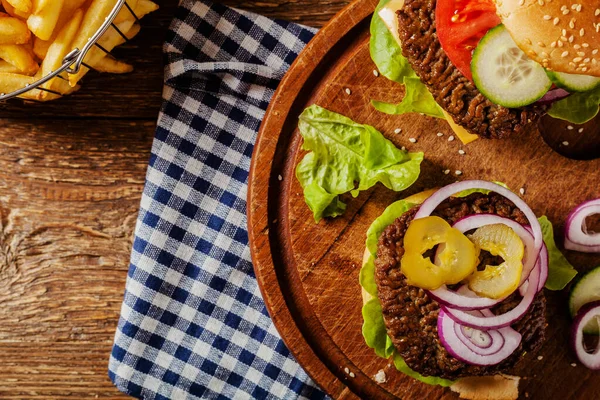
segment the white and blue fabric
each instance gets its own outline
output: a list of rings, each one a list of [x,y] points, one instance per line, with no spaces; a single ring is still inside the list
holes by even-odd
[[[276,87],[298,54],[314,34],[314,30],[300,25],[274,20],[203,1],[183,0],[169,30],[164,49],[166,65],[164,93],[136,229],[125,295],[109,365],[109,376],[121,391],[140,399],[319,399],[327,397],[310,379],[290,354],[270,319],[256,283],[249,252],[246,213],[247,181],[253,147],[262,118]]]

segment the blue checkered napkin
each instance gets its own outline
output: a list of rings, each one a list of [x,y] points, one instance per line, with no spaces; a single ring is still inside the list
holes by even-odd
[[[319,398],[325,397],[292,357],[280,338],[267,313],[254,276],[249,252],[245,211],[248,173],[253,146],[260,123],[275,88],[298,53],[313,36],[314,30],[298,25],[269,19],[216,4],[188,0],[181,3],[170,29],[164,49],[167,61],[163,105],[160,113],[137,224],[125,296],[109,366],[109,376],[120,390],[135,397],[146,399],[208,398],[212,399]]]

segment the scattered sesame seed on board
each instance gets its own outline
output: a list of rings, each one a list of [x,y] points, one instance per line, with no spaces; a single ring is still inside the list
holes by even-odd
[[[350,372],[349,375],[352,379],[353,378],[355,377],[355,374],[352,372]]]
[[[463,155],[467,154],[466,153],[464,150],[460,149],[458,150],[458,154]]]
[[[387,380],[387,378],[384,370],[381,369],[375,374],[374,379],[378,384],[385,383]]]
[[[541,355],[536,358],[541,361],[543,359],[543,355],[542,357]]]
[[[447,175],[451,172],[449,171],[451,170],[447,169],[442,172],[446,175]]]
[[[345,373],[348,374],[350,372],[348,367],[345,367],[344,370]]]
[[[462,171],[458,170],[456,170],[455,173],[455,175],[459,176],[462,175]]]
[[[578,131],[578,133],[582,133],[584,130],[584,128],[579,128]]]
[[[373,74],[376,78],[377,77],[379,76],[379,72],[377,70],[373,70]]]
[[[395,134],[397,134],[401,133],[402,129],[400,128],[396,128],[394,131]]]
[[[450,142],[454,140],[454,136],[452,134],[448,139],[449,143]]]
[[[402,146],[401,149],[402,151],[406,151],[406,147],[404,146]]]
[[[523,195],[525,194],[525,188],[521,187],[519,190],[519,192],[522,196]]]
[[[409,141],[412,143],[416,143],[417,141],[417,139],[413,138],[409,138]]]
[[[577,364],[575,363],[571,363],[571,364],[572,367],[576,367]]]
[[[350,89],[349,88],[345,88],[345,92],[348,96],[349,95],[352,93]]]
[[[569,146],[569,142],[568,141],[564,141],[561,143],[565,146]]]
[[[278,180],[280,181],[284,180],[283,179],[282,175],[278,175]]]
[[[442,132],[438,132],[437,135],[438,137],[442,137],[444,134]]]
[[[573,126],[569,125],[567,127],[568,130],[572,130],[575,128]]]

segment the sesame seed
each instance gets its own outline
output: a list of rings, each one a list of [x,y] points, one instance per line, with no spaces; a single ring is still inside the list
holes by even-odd
[[[449,171],[451,170],[447,169],[442,172],[446,175],[447,175],[451,172]]]
[[[582,47],[580,45],[576,44],[572,47],[574,47],[574,49],[579,49]]]
[[[578,128],[578,133],[582,133],[584,130],[584,128],[580,128],[579,130]]]
[[[541,355],[536,358],[541,361],[543,359],[543,355],[542,357]]]
[[[545,20],[549,20],[553,18],[549,15],[544,15],[543,18]]]
[[[564,9],[562,12],[563,15],[565,15],[569,14],[570,11],[568,9]]]
[[[577,12],[581,12],[582,8],[582,5],[580,4],[578,4],[576,10]]]
[[[377,77],[379,76],[379,72],[377,70],[373,70],[373,74],[376,78]]]
[[[572,35],[570,36],[568,41],[570,42],[568,43],[572,43],[574,40],[574,36]]]
[[[278,180],[281,181],[282,181],[283,178],[282,175],[278,175]]]
[[[554,48],[556,47],[557,43],[556,41],[555,41],[551,43],[551,47]]]
[[[569,125],[567,127],[568,130],[572,130],[575,128],[573,126]]]
[[[522,196],[523,195],[525,194],[525,190],[522,186],[519,190],[519,192]]]
[[[585,72],[589,69],[587,67],[583,67],[582,70],[582,72]]]
[[[464,150],[460,149],[459,148],[458,153],[461,155],[465,155],[466,153]]]
[[[561,57],[565,58],[566,57],[567,57],[569,53],[568,51],[564,51],[561,55]]]
[[[575,57],[573,60],[573,62],[577,63],[583,60],[583,58],[581,57]]]
[[[571,363],[572,368],[573,367],[576,367],[576,363]]]
[[[413,138],[409,138],[409,141],[412,143],[416,143],[417,141],[417,139]]]
[[[558,40],[557,43],[559,48],[562,47],[563,47],[563,42],[560,40]]]
[[[381,368],[374,377],[374,380],[378,383],[385,383],[387,380],[387,378],[385,373]]]
[[[584,28],[581,28],[580,32],[580,36],[584,36],[585,35],[585,31]]]
[[[563,28],[561,32],[562,36],[566,36],[567,32],[566,33],[566,29]]]
[[[351,91],[348,87],[347,89],[346,87],[345,92],[347,95],[351,95]]]
[[[553,21],[554,26],[555,25],[559,25],[558,24],[560,21],[561,20],[557,17],[555,17]]]
[[[453,135],[451,135],[450,137],[449,135],[448,141],[450,142],[454,140],[455,139]]]
[[[560,40],[564,42],[568,41],[568,38],[563,35],[563,36],[560,37]]]
[[[348,367],[345,367],[344,370],[345,373],[348,374],[350,372]]]
[[[572,10],[576,10],[577,6],[577,4],[573,4],[571,7]]]
[[[349,375],[352,379],[353,378],[355,377],[355,374],[352,372],[350,372]]]
[[[442,137],[444,134],[442,132],[438,132],[437,135],[438,137]]]
[[[404,146],[402,146],[401,149],[402,151],[406,151],[406,147]]]
[[[572,19],[569,23],[569,27],[572,29],[574,29],[574,20]]]
[[[402,129],[400,128],[396,128],[394,131],[395,134],[397,134],[401,133]]]
[[[525,2],[525,0],[520,0],[519,3],[520,6],[523,6]]]
[[[596,55],[597,54],[599,50],[598,49],[594,49],[592,52],[593,55]]]
[[[543,48],[547,46],[542,42],[538,42],[538,44],[537,42],[538,46]]]
[[[569,146],[569,142],[568,141],[564,141],[561,143],[565,146]]]
[[[459,176],[462,175],[462,171],[458,170],[456,170],[455,173],[455,175]]]
[[[548,53],[543,51],[542,53],[541,51],[541,56],[547,59],[549,56],[549,54]]]
[[[600,8],[598,9],[596,9],[594,14],[595,16],[599,16],[600,14]]]
[[[538,4],[541,6],[543,6],[545,4],[543,0],[538,0]]]

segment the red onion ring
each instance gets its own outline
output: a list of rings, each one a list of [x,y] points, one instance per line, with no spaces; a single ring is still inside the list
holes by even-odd
[[[476,334],[489,339],[490,343],[481,346],[464,333],[465,327],[455,322],[444,310],[440,310],[437,325],[440,340],[448,352],[454,357],[469,364],[485,366],[498,364],[511,355],[518,347],[521,341],[521,335],[510,327],[502,328],[498,330],[477,331]],[[471,314],[484,318],[491,318],[495,316],[488,310],[472,311]]]
[[[581,204],[573,209],[568,216],[565,227],[565,237],[564,246],[566,249],[590,253],[600,253],[600,233],[588,233],[585,224],[585,220],[589,215],[600,214],[600,199],[595,199]]]
[[[528,280],[527,290],[524,295],[520,303],[513,309],[505,313],[491,317],[479,317],[460,310],[456,310],[442,305],[441,307],[453,320],[462,325],[484,330],[495,329],[506,327],[521,319],[523,315],[527,312],[532,303],[538,291],[538,287],[540,278],[540,269],[534,268]]]
[[[461,191],[472,189],[479,189],[490,190],[503,196],[514,203],[516,207],[520,209],[525,215],[528,220],[531,227],[534,240],[534,244],[535,254],[538,254],[543,244],[543,238],[541,228],[536,216],[526,203],[518,196],[509,190],[497,184],[491,182],[479,180],[470,180],[454,183],[446,186],[440,189],[427,199],[423,203],[415,215],[414,219],[417,219],[429,216],[444,200]]]
[[[583,342],[583,331],[585,326],[595,317],[600,324],[600,301],[595,301],[583,306],[578,312],[573,324],[571,334],[571,344],[580,362],[589,369],[596,370],[600,370],[600,342],[591,354],[586,349]],[[439,319],[438,321],[438,331],[439,329]]]
[[[479,310],[493,307],[505,299],[506,298],[494,299],[479,296],[470,290],[467,285],[463,285],[458,291],[449,290],[446,285],[443,285],[434,291],[427,291],[428,295],[442,305],[456,309],[466,311]]]
[[[520,285],[528,278],[531,272],[536,265],[538,253],[534,253],[533,238],[532,233],[524,226],[512,220],[492,214],[474,214],[465,217],[456,222],[453,227],[464,233],[470,230],[476,229],[486,225],[497,224],[503,224],[512,229],[522,240],[525,248],[525,252],[523,260],[523,272],[522,270]]]
[[[554,88],[556,89],[552,89],[546,93],[543,97],[538,100],[537,100],[535,104],[545,105],[546,104],[550,104],[554,102],[558,101],[567,97],[571,94],[570,93],[563,89],[559,88]]]

